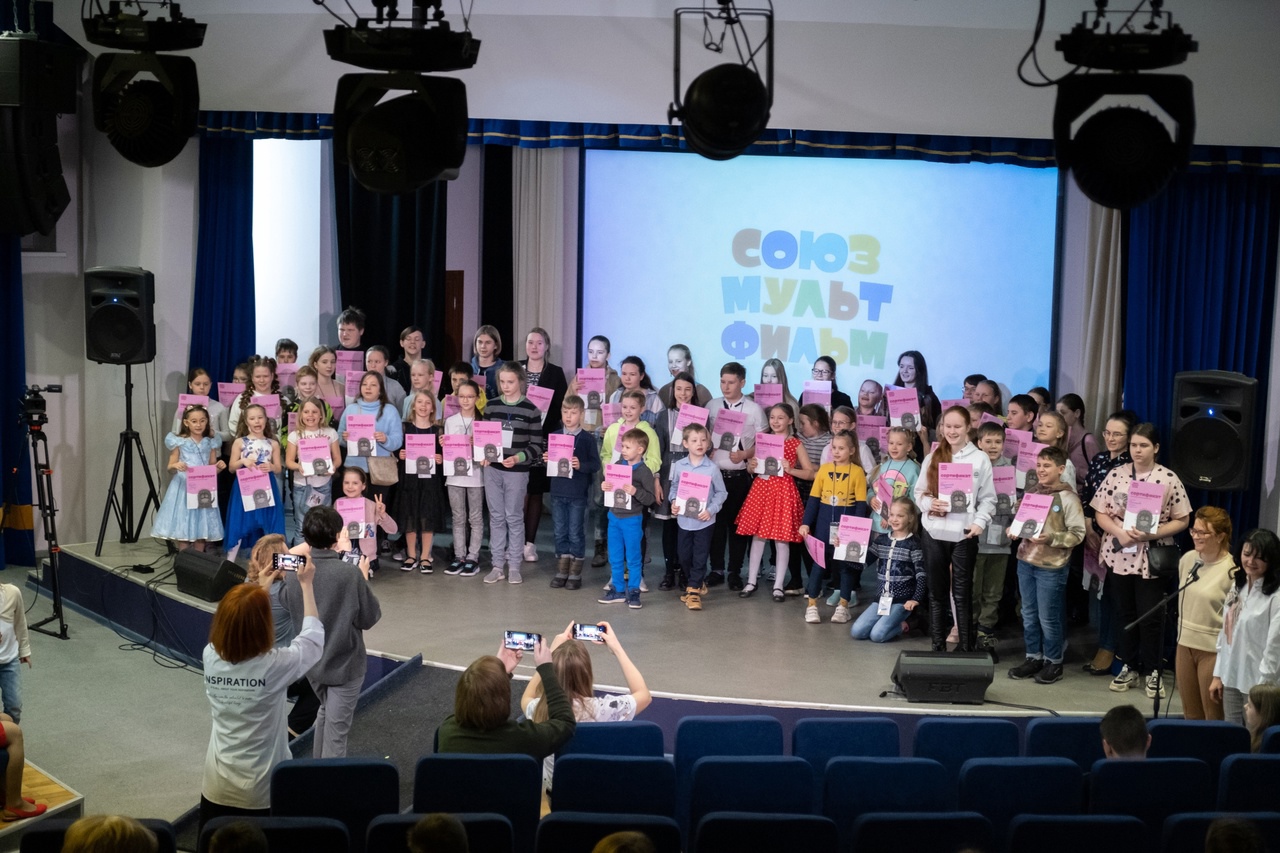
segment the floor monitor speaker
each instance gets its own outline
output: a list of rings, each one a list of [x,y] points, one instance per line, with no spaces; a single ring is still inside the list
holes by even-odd
[[[210,602],[218,602],[233,587],[245,581],[247,574],[246,569],[231,561],[225,560],[219,555],[187,549],[178,553],[175,562],[175,571],[179,591]]]
[[[985,700],[985,692],[994,679],[994,664],[990,655],[984,652],[958,653],[936,652],[904,652],[900,653],[892,673],[892,680],[903,692],[909,702],[982,704]]]

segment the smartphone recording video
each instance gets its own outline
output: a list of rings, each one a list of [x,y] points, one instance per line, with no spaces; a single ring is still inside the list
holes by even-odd
[[[296,572],[304,563],[304,557],[300,555],[286,554],[277,553],[272,555],[272,569]]]
[[[506,648],[515,650],[528,651],[533,651],[537,643],[541,638],[541,634],[535,632],[517,631],[507,630],[505,634],[504,644]]]
[[[579,624],[575,623],[573,631],[573,638],[582,641],[603,642],[603,636],[607,629],[602,625]]]

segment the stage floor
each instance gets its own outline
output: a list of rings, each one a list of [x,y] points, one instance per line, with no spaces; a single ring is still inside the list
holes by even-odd
[[[752,705],[917,713],[951,713],[1013,716],[1051,711],[1066,715],[1100,715],[1117,704],[1133,704],[1149,715],[1153,703],[1141,689],[1117,694],[1108,689],[1109,679],[1087,675],[1080,668],[1092,655],[1094,635],[1092,628],[1073,629],[1069,634],[1065,679],[1050,686],[1008,679],[1007,671],[1024,658],[1020,631],[1003,630],[994,680],[983,706],[917,704],[884,692],[892,689],[890,674],[901,650],[927,651],[928,639],[917,637],[881,644],[851,640],[848,626],[828,623],[833,608],[820,603],[823,624],[805,624],[802,597],[775,604],[765,588],[746,601],[722,586],[711,590],[701,612],[688,612],[675,592],[658,592],[658,556],[645,572],[652,591],[643,595],[642,610],[596,603],[608,570],[587,568],[581,591],[550,589],[554,557],[524,564],[522,585],[482,583],[484,572],[469,578],[443,575],[445,536],[437,536],[436,573],[404,572],[386,561],[372,582],[383,611],[382,621],[365,635],[370,652],[406,658],[420,653],[426,662],[460,669],[479,655],[496,652],[507,628],[554,634],[571,622],[609,621],[656,696]],[[163,544],[149,539],[132,546],[105,542],[101,558],[93,556],[93,543],[64,546],[64,551],[80,560],[121,573],[130,565],[156,562],[157,575],[126,574],[130,580],[143,585],[171,566]],[[622,676],[605,647],[591,647],[598,686],[623,686]],[[156,587],[161,594],[210,612],[214,606],[178,592],[171,580]],[[1165,679],[1172,696],[1161,707],[1180,717],[1181,708],[1171,675]],[[540,531],[540,552],[551,551],[549,518]],[[861,598],[869,601],[873,589],[865,586]],[[1034,706],[1025,710],[995,703]],[[519,672],[532,674],[531,660]]]

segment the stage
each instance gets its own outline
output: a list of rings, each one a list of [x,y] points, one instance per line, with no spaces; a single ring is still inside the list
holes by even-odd
[[[587,568],[580,591],[549,588],[554,572],[550,541],[540,541],[541,560],[524,564],[522,585],[482,583],[483,572],[471,578],[444,575],[446,536],[437,537],[436,573],[404,572],[385,558],[372,583],[384,613],[381,622],[365,634],[371,662],[367,687],[407,659],[420,654],[427,664],[460,669],[479,655],[496,652],[506,628],[554,634],[571,622],[609,621],[654,694],[688,713],[760,713],[775,709],[788,717],[808,711],[904,714],[969,714],[1016,718],[1049,714],[1099,716],[1117,704],[1133,704],[1150,716],[1152,702],[1141,689],[1116,694],[1108,689],[1109,679],[1085,674],[1080,668],[1093,652],[1093,630],[1087,627],[1070,631],[1064,680],[1050,686],[1008,679],[1006,672],[1024,658],[1020,631],[1002,630],[996,674],[983,706],[912,703],[894,694],[890,674],[901,650],[928,651],[928,639],[918,636],[883,644],[851,640],[848,625],[828,623],[833,608],[819,603],[824,622],[806,625],[802,597],[775,603],[764,588],[748,600],[721,586],[706,595],[702,612],[688,612],[675,592],[657,591],[659,556],[645,571],[651,591],[643,595],[643,610],[596,603],[608,570]],[[173,560],[162,543],[150,539],[131,545],[104,543],[102,557],[94,557],[92,543],[64,546],[62,560],[63,593],[67,603],[161,647],[178,659],[197,663],[215,605],[178,592],[170,570]],[[607,649],[591,647],[598,687],[620,687],[624,682]],[[1171,673],[1165,680],[1172,696],[1162,704],[1162,715],[1181,716]],[[131,567],[154,563],[155,574],[140,574]],[[549,539],[550,522],[543,524],[541,539]],[[531,660],[516,673],[532,674]],[[865,585],[861,599],[869,600],[873,590]]]

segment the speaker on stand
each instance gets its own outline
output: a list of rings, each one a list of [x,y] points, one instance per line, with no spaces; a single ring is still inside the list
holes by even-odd
[[[1258,381],[1239,373],[1210,370],[1182,372],[1175,375],[1171,435],[1172,443],[1171,466],[1187,488],[1217,491],[1239,491],[1249,487],[1253,471],[1255,406]]]
[[[95,267],[85,272],[86,357],[102,364],[121,364],[125,366],[125,429],[120,433],[114,468],[94,554],[100,557],[107,526],[113,514],[119,526],[121,543],[137,542],[149,508],[158,510],[160,504],[154,479],[139,435],[133,426],[131,365],[148,363],[155,358],[156,344],[153,314],[154,294],[154,277],[151,272],[133,267]],[[133,483],[133,461],[135,452],[142,467],[149,490],[135,519]]]

